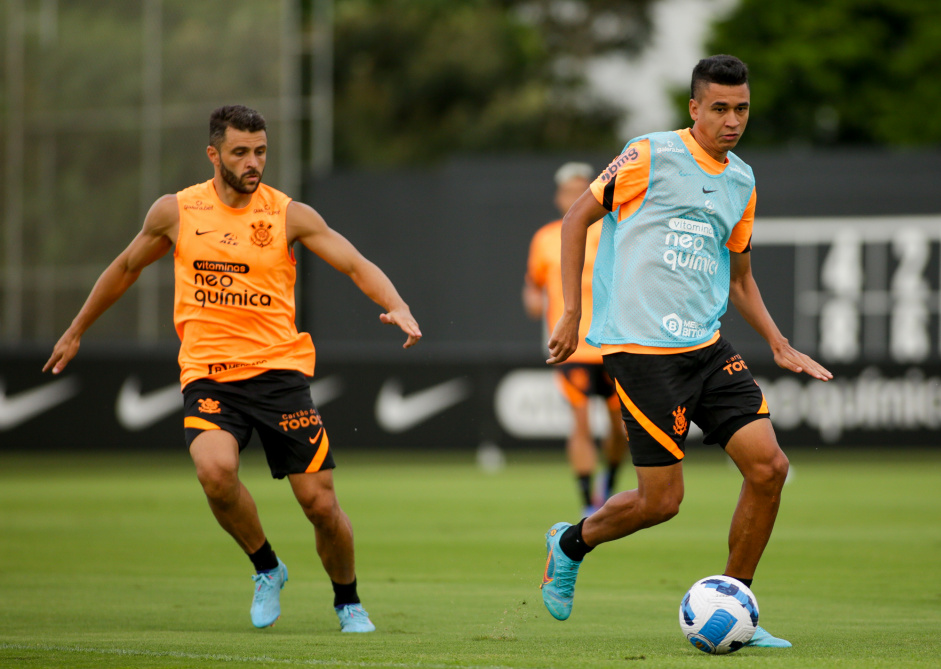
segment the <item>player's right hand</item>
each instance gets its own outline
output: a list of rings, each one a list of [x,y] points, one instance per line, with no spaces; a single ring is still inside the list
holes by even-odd
[[[578,344],[578,331],[580,319],[580,315],[563,314],[557,323],[548,342],[550,357],[546,360],[547,364],[559,364],[569,358],[576,349]]]
[[[59,374],[76,355],[80,346],[80,338],[71,336],[67,331],[55,345],[53,352],[49,359],[45,364],[42,370],[44,372],[51,370],[53,374]]]

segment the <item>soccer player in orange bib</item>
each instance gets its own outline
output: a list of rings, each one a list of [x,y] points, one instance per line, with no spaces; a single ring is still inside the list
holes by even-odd
[[[578,348],[581,313],[581,279],[587,232],[596,220],[605,217],[594,267],[592,319],[587,341],[599,347],[621,400],[639,487],[612,496],[599,511],[576,524],[555,523],[546,534],[548,556],[542,586],[543,602],[554,617],[563,621],[571,615],[577,573],[587,553],[600,545],[667,521],[677,514],[684,495],[683,462],[690,421],[702,428],[705,443],[722,446],[744,477],[728,538],[729,553],[724,573],[750,587],[759,561],[771,535],[789,465],[773,431],[768,404],[741,357],[719,333],[720,321],[729,301],[769,345],[778,366],[826,382],[833,376],[815,360],[791,347],[770,316],[752,274],[750,250],[756,198],[754,176],[750,167],[732,152],[746,127],[751,102],[747,66],[734,56],[720,55],[701,60],[692,71],[689,112],[694,124],[689,129],[652,133],[633,139],[571,207],[562,224],[562,275],[565,310],[548,342],[550,364],[562,363]],[[786,647],[792,645],[759,627],[748,646]]]
[[[343,632],[370,632],[376,630],[357,595],[352,525],[337,501],[331,469],[335,466],[326,430],[310,395],[309,379],[314,374],[315,350],[309,334],[296,330],[294,295],[296,272],[294,246],[297,242],[351,278],[360,290],[385,309],[379,321],[398,326],[407,336],[404,348],[414,346],[422,336],[417,322],[387,276],[311,208],[262,183],[268,145],[265,119],[256,111],[242,106],[225,106],[211,113],[208,157],[214,168],[213,179],[158,199],[146,215],[141,232],[101,275],[80,311],[56,345],[44,369],[58,375],[78,352],[81,336],[135,281],[143,269],[173,249],[175,274],[174,323],[181,342],[179,360],[185,408],[184,431],[199,480],[215,518],[247,554],[256,571],[250,620],[258,628],[272,626],[281,614],[280,595],[289,573],[267,540],[254,501],[238,476],[240,454],[255,429],[262,442],[273,478],[288,478],[296,499],[314,527],[317,551],[335,592],[334,605]]]
[[[586,516],[591,515],[614,490],[617,472],[627,448],[627,437],[620,414],[620,402],[610,378],[604,368],[600,351],[585,342],[591,311],[591,277],[601,229],[600,223],[588,228],[582,284],[583,317],[579,327],[579,341],[576,350],[564,363],[557,366],[556,382],[572,409],[572,428],[566,443],[567,456],[577,481]],[[531,242],[523,291],[523,301],[527,314],[534,319],[544,317],[547,331],[551,332],[564,311],[561,271],[561,231],[562,219],[543,225],[535,234]],[[556,172],[555,204],[562,216],[588,187],[595,174],[589,164],[572,162],[562,165]],[[591,395],[598,395],[606,401],[610,423],[609,433],[602,443],[606,469],[600,492],[595,493],[592,480],[597,464],[596,447],[589,420],[589,402]]]

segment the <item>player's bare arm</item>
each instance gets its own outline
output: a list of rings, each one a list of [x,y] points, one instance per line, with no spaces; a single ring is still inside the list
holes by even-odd
[[[545,297],[544,290],[538,286],[527,276],[524,280],[524,284],[522,292],[522,298],[524,309],[529,317],[534,320],[538,320],[544,315],[545,309]]]
[[[769,344],[772,350],[776,364],[781,367],[797,373],[803,372],[822,381],[827,381],[833,378],[832,374],[815,360],[791,347],[788,341],[778,329],[764,303],[751,269],[751,253],[731,253],[730,300],[742,316]]]
[[[157,200],[148,212],[141,230],[124,251],[116,257],[100,276],[79,312],[55,346],[52,355],[43,368],[44,372],[51,369],[54,375],[60,373],[78,352],[81,336],[105,311],[119,299],[136,280],[143,268],[165,255],[174,245],[178,231],[179,219],[176,195],[166,195]]]
[[[550,356],[547,360],[548,365],[562,363],[572,355],[578,346],[579,325],[581,317],[581,279],[584,266],[587,231],[591,224],[597,221],[609,212],[599,204],[590,190],[586,190],[572,206],[563,218],[561,266],[562,270],[563,296],[565,307],[563,314],[557,323],[548,342]]]
[[[386,275],[373,263],[367,259],[342,235],[329,227],[321,216],[309,205],[292,201],[288,207],[286,220],[288,245],[299,242],[339,271],[347,275],[365,295],[388,311],[380,316],[381,322],[398,326],[408,337],[403,347],[408,348],[419,342],[422,336],[420,329],[409,308]]]

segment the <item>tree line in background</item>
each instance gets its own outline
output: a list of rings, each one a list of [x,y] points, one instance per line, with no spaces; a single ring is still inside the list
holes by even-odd
[[[582,76],[592,57],[617,53],[630,58],[648,45],[653,0],[344,0],[336,0],[336,158],[340,165],[388,165],[426,162],[465,151],[540,150],[608,150],[619,143],[615,129],[623,112],[593,98]],[[941,103],[936,74],[941,64],[941,3],[936,0],[792,0],[786,2],[742,0],[711,29],[705,52],[736,54],[752,69],[752,110],[748,140],[750,145],[901,146],[936,145],[941,141],[941,116],[929,113]],[[678,123],[687,120],[688,89],[676,92]]]
[[[334,164],[347,167],[430,163],[466,151],[608,150],[622,139],[614,135],[624,112],[594,97],[583,76],[593,57],[617,54],[630,58],[648,46],[653,0],[334,0]],[[790,0],[786,2],[742,0],[712,28],[706,52],[735,54],[750,64],[753,75],[750,143],[772,145],[794,143],[893,145],[937,144],[941,138],[941,116],[930,113],[941,99],[935,76],[941,64],[941,1],[925,0]],[[137,106],[142,99],[141,5],[115,0],[83,1],[58,4],[55,38],[27,41],[27,102],[33,110]],[[278,13],[260,5],[163,0],[162,99],[167,106],[186,104],[220,88],[248,92],[248,97],[277,97]],[[686,119],[687,90],[676,92],[678,122]],[[42,2],[25,0],[26,10],[39,15]],[[309,22],[315,0],[299,0]]]
[[[734,53],[749,65],[751,72],[752,113],[748,133],[748,144],[779,145],[783,144],[917,146],[941,144],[941,116],[933,112],[941,107],[941,88],[936,81],[941,63],[941,2],[930,0],[794,0],[783,1],[741,0],[733,13],[715,25],[706,49],[711,53]],[[677,92],[677,109],[685,113],[689,92]]]
[[[655,0],[391,0],[337,0],[335,7],[335,158],[339,165],[388,165],[430,162],[452,154],[470,151],[519,151],[608,149],[617,142],[615,130],[621,111],[594,98],[585,84],[584,71],[592,57],[613,52],[636,54],[645,46],[650,30],[650,8]]]
[[[144,206],[158,196],[208,177],[206,115],[217,104],[255,101],[269,117],[274,148],[287,135],[278,121],[285,67],[285,7],[297,8],[300,43],[312,33],[313,0],[296,0],[297,4],[175,0],[130,3],[125,0],[24,1],[2,5],[4,49],[0,49],[0,154],[0,181],[9,202],[11,168],[19,171],[22,202],[18,245],[0,237],[0,283],[15,272],[22,275],[24,336],[51,336],[68,324],[57,322],[77,309],[98,272],[139,228]],[[594,98],[584,76],[594,57],[639,55],[649,43],[657,0],[333,0],[334,166],[350,170],[436,164],[462,152],[610,152],[624,140],[616,135],[624,112]],[[934,77],[941,66],[941,3],[937,0],[742,0],[711,29],[706,51],[735,53],[751,66],[753,111],[747,145],[905,146],[941,143],[941,116],[934,114],[941,92]],[[117,335],[134,332],[139,312],[131,301],[108,313],[99,332]],[[11,110],[20,105],[23,113],[22,152],[11,151]],[[13,39],[17,7],[22,9],[23,42],[18,50]],[[22,96],[10,96],[9,75],[22,70]],[[688,91],[677,92],[677,123],[686,118]],[[160,301],[170,304],[169,271],[165,269]],[[268,162],[272,184],[278,182],[278,158]],[[157,101],[157,125],[145,103]]]

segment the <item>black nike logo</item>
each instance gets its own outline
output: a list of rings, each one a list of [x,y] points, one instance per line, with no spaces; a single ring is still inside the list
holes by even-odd
[[[196,230],[196,235],[199,236],[206,234],[208,234],[215,231],[215,230],[206,231],[202,231]]]
[[[717,189],[709,190],[704,187],[702,187],[702,192],[705,194],[712,193],[716,192]]]

